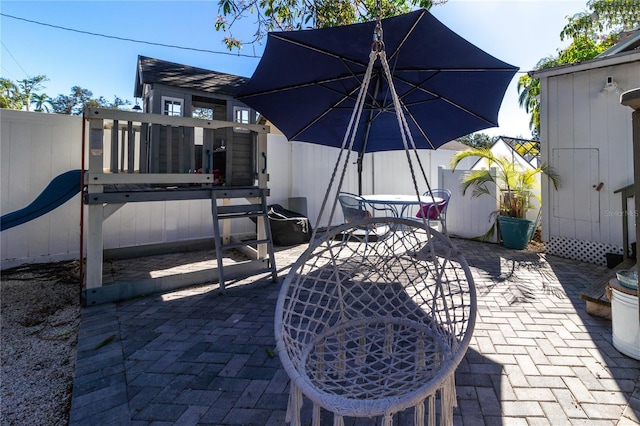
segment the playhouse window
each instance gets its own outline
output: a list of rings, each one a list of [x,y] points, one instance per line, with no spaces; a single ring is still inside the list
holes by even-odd
[[[213,120],[214,116],[214,112],[213,108],[208,107],[204,107],[194,106],[193,108],[192,117],[195,118],[209,120]]]
[[[234,122],[245,124],[250,124],[250,108],[240,107],[234,106],[233,110],[234,116]],[[244,133],[249,132],[249,130],[244,128],[236,127],[235,126],[234,131]]]
[[[183,116],[183,99],[178,98],[162,97],[162,110],[164,115],[175,116]]]

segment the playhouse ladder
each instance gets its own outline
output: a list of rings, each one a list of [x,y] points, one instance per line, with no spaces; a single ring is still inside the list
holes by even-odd
[[[258,188],[248,188],[243,195],[247,203],[230,205],[228,204],[218,205],[218,200],[223,200],[223,204],[230,199],[229,190],[225,189],[213,189],[211,193],[214,237],[215,242],[219,281],[221,291],[225,292],[225,279],[223,265],[223,251],[235,248],[250,248],[254,246],[258,260],[265,257],[264,249],[265,245],[268,253],[269,267],[274,283],[277,279],[277,274],[272,236],[269,224],[268,212],[266,198],[266,190]],[[257,231],[255,239],[240,241],[229,237],[228,228],[223,239],[220,229],[220,221],[227,225],[229,219],[241,219],[257,218]],[[239,192],[244,190],[233,189],[233,199],[238,201]]]

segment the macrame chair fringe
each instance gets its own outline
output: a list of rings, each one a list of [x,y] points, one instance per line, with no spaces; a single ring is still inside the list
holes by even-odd
[[[428,426],[436,426],[436,412],[435,395],[430,395],[427,400],[428,402]]]
[[[382,425],[380,426],[393,426],[393,418],[392,414],[385,414],[383,418]]]
[[[453,424],[453,408],[457,406],[457,400],[455,382],[455,378],[452,374],[445,382],[443,387],[441,391],[441,426],[445,426]]]
[[[313,408],[312,422],[312,426],[320,426],[321,416],[321,407],[317,404],[314,403]]]
[[[290,392],[288,402],[287,410],[285,416],[285,421],[292,426],[301,426],[300,416],[300,412],[302,407],[303,401],[303,397],[302,393],[295,384],[291,381],[290,388]]]
[[[452,376],[445,381],[440,391],[441,407],[440,426],[446,426],[453,424],[453,408],[457,406],[455,380]],[[425,414],[425,400],[422,400],[414,406],[414,426],[436,426],[437,421],[436,402],[436,394],[430,395],[426,398],[427,409]],[[303,394],[297,389],[290,394],[290,401],[289,405],[293,408],[287,410],[286,422],[295,425],[301,425],[299,414],[303,404]],[[321,409],[320,405],[314,403],[312,413],[312,426],[320,426],[321,422]],[[393,414],[385,414],[382,419],[381,426],[393,426]],[[334,426],[344,426],[344,417],[336,414],[334,416]],[[292,418],[291,413],[297,413]]]
[[[414,426],[424,426],[425,418],[425,412],[424,401],[420,401],[419,403],[415,405],[414,410]]]

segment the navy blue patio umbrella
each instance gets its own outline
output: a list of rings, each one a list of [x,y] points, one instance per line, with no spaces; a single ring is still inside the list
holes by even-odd
[[[417,11],[381,20],[384,33],[383,44],[393,78],[393,84],[417,149],[434,149],[458,137],[497,125],[497,116],[506,88],[518,69],[490,55],[452,31],[425,10]],[[340,147],[365,76],[376,28],[376,21],[322,29],[269,33],[263,56],[254,73],[237,98],[257,111],[270,121],[290,140]],[[362,160],[365,153],[404,149],[388,82],[379,63],[374,67],[360,120],[357,124],[357,139],[352,148],[358,152],[358,173],[362,172]]]

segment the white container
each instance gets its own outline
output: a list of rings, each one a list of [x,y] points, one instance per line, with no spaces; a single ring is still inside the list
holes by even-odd
[[[638,309],[638,296],[626,293],[611,286],[611,305],[612,323],[613,345],[620,352],[634,359],[640,360],[640,323]]]

